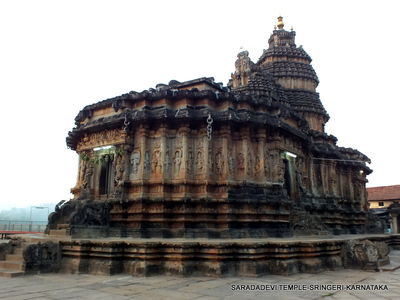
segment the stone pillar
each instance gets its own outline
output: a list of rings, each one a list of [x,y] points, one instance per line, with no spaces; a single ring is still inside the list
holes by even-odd
[[[329,172],[328,174],[328,167],[325,161],[321,159],[320,164],[321,183],[322,184],[321,189],[322,195],[326,196],[329,192],[328,181]]]
[[[148,131],[148,127],[144,125],[140,125],[137,131],[136,137],[136,141],[135,149],[133,153],[135,157],[131,157],[131,163],[137,164],[134,169],[131,173],[129,178],[135,184],[134,191],[135,196],[140,197],[145,197],[144,185],[146,185],[150,176],[151,169],[150,158],[151,155],[150,150],[147,144]],[[132,161],[136,159],[136,162]]]
[[[215,162],[216,166],[216,170],[218,173],[217,181],[222,181],[227,182],[228,178],[229,171],[228,170],[228,161],[229,157],[228,152],[228,141],[230,134],[231,130],[230,126],[223,126],[220,131],[220,133],[221,143],[220,143],[222,151],[220,153],[216,153],[216,157]]]
[[[258,129],[256,135],[257,143],[255,157],[255,178],[257,182],[261,183],[265,183],[267,180],[265,172],[265,167],[266,159],[265,155],[264,146],[266,143],[266,133],[265,129]]]
[[[188,175],[187,163],[184,163],[188,161],[188,147],[189,149],[188,137],[190,129],[188,124],[184,124],[182,128],[179,130],[181,135],[182,135],[182,150],[181,165],[180,169],[179,178],[183,178],[185,182],[186,181],[190,178],[187,177],[191,175],[189,173]],[[186,192],[186,187],[185,190]]]
[[[229,180],[234,181],[238,180],[238,162],[237,158],[240,151],[239,147],[240,145],[240,139],[239,134],[236,130],[232,130],[231,128],[231,133],[230,146],[228,150],[229,158],[228,156],[228,160]]]
[[[349,198],[350,202],[354,202],[354,190],[353,188],[352,171],[351,169],[347,171],[347,182],[348,186]]]
[[[166,164],[170,163],[170,157],[167,157],[167,153],[168,149],[167,140],[167,125],[163,123],[160,127],[159,131],[160,137],[160,152],[159,171],[158,175],[156,172],[157,184],[158,185],[157,192],[157,197],[160,197],[165,198],[164,183],[165,176],[169,177],[167,173],[166,175]]]
[[[123,177],[122,175],[123,184],[125,187],[125,183],[128,182],[129,182],[130,173],[131,169],[130,159],[133,149],[133,142],[132,140],[132,144],[128,144],[123,146]]]
[[[238,144],[236,162],[237,160],[237,170],[238,174],[237,178],[241,181],[245,180],[247,175],[247,135],[248,133],[247,128],[242,127],[241,129],[240,127],[239,139]]]
[[[195,180],[199,185],[197,189],[197,197],[201,198],[207,196],[206,191],[206,186],[208,171],[208,141],[206,131],[205,129],[201,129],[198,133],[195,143],[196,147],[195,148],[195,165],[194,169],[195,175]]]
[[[321,196],[322,194],[322,187],[323,183],[322,182],[321,165],[320,160],[316,159],[312,161],[311,167],[312,171],[310,172],[312,173],[311,180],[312,192],[314,195]]]

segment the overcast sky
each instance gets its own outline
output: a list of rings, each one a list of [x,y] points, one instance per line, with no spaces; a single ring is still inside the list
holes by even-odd
[[[254,63],[260,57],[279,15],[284,17],[285,29],[295,28],[297,45],[302,45],[313,59],[312,63],[320,79],[319,92],[323,103],[331,117],[326,128],[327,132],[338,137],[340,146],[356,148],[371,158],[374,173],[368,177],[370,186],[399,184],[399,75],[400,69],[399,14],[398,1],[219,1],[98,1],[20,1],[0,1],[0,50],[1,148],[0,209],[36,205],[70,198],[69,189],[75,185],[78,156],[66,147],[65,138],[74,125],[74,118],[84,106],[134,90],[139,92],[172,79],[183,81],[210,75],[226,85],[234,68],[235,57],[242,47],[248,51]]]

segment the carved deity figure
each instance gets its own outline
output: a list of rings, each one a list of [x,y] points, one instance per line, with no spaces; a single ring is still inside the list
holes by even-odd
[[[161,173],[162,169],[161,158],[161,151],[157,149],[153,151],[152,158],[152,172],[155,173]]]
[[[282,160],[278,151],[274,150],[270,152],[269,157],[269,165],[271,172],[271,180],[274,182],[283,182],[284,180],[284,165]]]
[[[89,184],[91,180],[91,178],[93,174],[93,165],[88,162],[86,166],[87,166],[84,176],[84,178],[82,184],[82,188],[84,189],[88,189],[90,188]]]
[[[255,174],[258,175],[260,174],[261,170],[261,161],[259,156],[257,155],[255,159]]]
[[[332,195],[337,195],[338,192],[337,175],[336,169],[337,171],[336,163],[334,162],[330,162],[329,165],[329,173],[328,171],[329,177],[329,181],[328,179],[329,186],[329,190]]]
[[[300,157],[297,157],[295,162],[296,166],[296,179],[299,189],[301,192],[305,192],[305,187],[303,178],[304,176],[304,162],[303,158],[299,156]]]
[[[174,159],[174,171],[175,175],[178,175],[180,170],[182,159],[182,151],[181,149],[177,149],[175,152]]]
[[[123,183],[123,174],[124,170],[123,161],[123,156],[119,154],[117,155],[116,156],[115,162],[114,181],[114,186],[120,187]]]
[[[249,149],[247,157],[247,175],[250,176],[251,176],[253,172],[252,173],[253,169],[253,156],[251,150]]]
[[[198,151],[196,157],[196,164],[197,172],[202,173],[203,171],[204,165],[204,161],[203,161],[204,159],[202,151]]]
[[[84,159],[81,159],[80,164],[79,174],[78,183],[82,188],[83,186],[88,166],[88,160]]]
[[[225,163],[223,159],[222,152],[222,150],[219,150],[215,156],[215,172],[220,175],[222,175],[224,171],[224,167]]]
[[[237,156],[237,164],[238,170],[243,171],[244,171],[245,167],[245,159],[243,153],[239,153]]]
[[[140,151],[135,151],[131,154],[130,161],[130,162],[132,166],[132,172],[135,174],[139,173],[138,172],[141,156]]]

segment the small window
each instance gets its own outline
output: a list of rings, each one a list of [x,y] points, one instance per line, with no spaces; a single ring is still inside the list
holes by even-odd
[[[379,207],[380,206],[384,206],[384,202],[383,201],[379,201],[381,202],[378,202]]]

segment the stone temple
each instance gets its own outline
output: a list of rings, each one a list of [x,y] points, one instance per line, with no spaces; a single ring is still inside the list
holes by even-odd
[[[76,126],[67,136],[67,146],[79,154],[79,168],[76,186],[72,188],[73,200],[59,204],[50,216],[47,231],[60,252],[42,266],[70,272],[148,274],[203,274],[207,275],[284,273],[303,272],[360,264],[357,259],[349,260],[356,247],[367,253],[369,248],[380,249],[399,243],[394,237],[379,235],[384,229],[367,209],[366,177],[371,171],[367,165],[368,157],[356,150],[337,146],[335,137],[326,133],[324,127],[329,118],[316,91],[319,81],[308,54],[295,43],[296,32],[285,30],[281,16],[268,41],[268,46],[256,63],[252,62],[246,50],[239,53],[227,87],[207,77],[181,82],[174,80],[141,92],[131,92],[84,107],[75,118]],[[366,240],[354,239],[350,245],[342,235],[377,233]],[[376,255],[382,259],[388,253]]]
[[[49,229],[67,225],[73,235],[83,236],[87,235],[128,237],[199,238],[234,238],[289,237],[299,233],[326,234],[366,233],[367,218],[366,177],[371,171],[365,164],[370,160],[356,149],[337,147],[335,137],[324,132],[325,123],[330,119],[317,94],[318,77],[311,64],[311,58],[302,47],[296,47],[294,31],[285,31],[281,17],[277,26],[268,40],[268,47],[256,63],[251,62],[247,51],[240,52],[235,63],[235,69],[227,86],[214,82],[213,78],[203,78],[182,82],[174,80],[139,93],[133,92],[87,106],[76,117],[76,126],[67,136],[67,146],[80,155],[79,173],[76,186],[72,190],[74,198],[64,210],[80,207],[75,214],[60,212],[52,216]],[[106,226],[86,230],[86,225]]]

